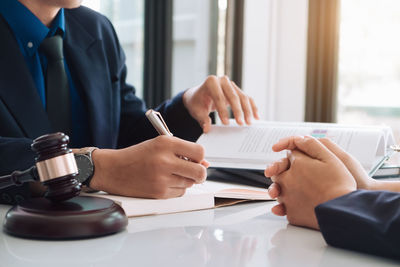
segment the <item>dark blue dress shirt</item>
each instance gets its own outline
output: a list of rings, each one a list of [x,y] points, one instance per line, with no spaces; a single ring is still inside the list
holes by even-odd
[[[45,76],[47,65],[47,60],[43,53],[38,49],[45,38],[59,33],[64,38],[65,28],[64,10],[61,9],[52,23],[50,28],[46,27],[32,12],[17,0],[0,0],[0,13],[8,23],[17,41],[33,79],[44,108],[46,110],[46,99]],[[66,62],[64,62],[70,89],[71,103],[72,133],[70,147],[82,147],[90,145],[90,137],[88,124],[87,113],[80,94],[75,86]]]

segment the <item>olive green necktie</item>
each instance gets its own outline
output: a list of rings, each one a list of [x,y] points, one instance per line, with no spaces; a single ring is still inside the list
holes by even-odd
[[[47,58],[46,88],[46,108],[49,119],[52,126],[55,131],[59,131],[69,135],[71,134],[71,129],[70,94],[67,75],[65,70],[63,52],[63,40],[61,36],[55,35],[56,36],[49,37],[43,40],[42,44],[40,45],[40,49]]]

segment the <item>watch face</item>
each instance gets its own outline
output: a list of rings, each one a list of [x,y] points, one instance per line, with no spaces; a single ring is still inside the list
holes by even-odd
[[[93,165],[89,157],[85,155],[81,154],[75,154],[75,157],[79,173],[78,174],[75,178],[81,183],[84,183],[87,179],[93,175],[93,171],[94,171]]]

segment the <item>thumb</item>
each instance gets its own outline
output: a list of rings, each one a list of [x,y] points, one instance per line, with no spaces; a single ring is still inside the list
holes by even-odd
[[[288,136],[290,137],[285,137],[281,139],[275,144],[271,147],[274,152],[278,152],[284,150],[292,150],[296,149],[296,144],[295,140],[298,139],[302,139],[305,137],[301,136]]]
[[[312,158],[317,159],[322,161],[326,161],[330,158],[335,156],[324,146],[324,145],[315,138],[310,136],[306,136],[303,138],[296,138],[294,141],[295,144],[297,149]]]

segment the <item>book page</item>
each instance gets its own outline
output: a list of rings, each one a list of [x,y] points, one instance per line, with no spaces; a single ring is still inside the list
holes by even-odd
[[[243,185],[227,183],[223,182],[211,181],[206,181],[205,183],[193,186],[197,189],[207,191],[212,192],[216,198],[228,198],[235,199],[256,200],[271,200],[273,199],[269,196],[267,188],[263,188]]]
[[[111,199],[122,207],[128,217],[173,213],[196,210],[206,209],[214,207],[214,193],[200,188],[193,187],[188,189],[185,194],[181,197],[166,199],[156,199],[136,198],[113,195],[102,192],[95,193],[89,195]]]
[[[345,150],[357,158],[363,165],[366,169],[370,169],[377,156],[378,146],[384,137],[384,132],[380,129],[375,129],[368,127],[359,127],[354,129],[342,127],[323,127],[330,124],[314,124],[301,123],[292,125],[275,123],[268,124],[264,123],[259,123],[252,126],[235,126],[213,125],[209,133],[202,135],[197,142],[205,147],[206,153],[206,159],[210,161],[212,167],[248,168],[249,169],[264,169],[267,165],[287,155],[283,152],[276,153],[272,151],[272,145],[284,137],[295,135],[309,135],[319,138],[327,137],[331,139]],[[307,125],[314,126],[309,128]]]
[[[122,207],[128,217],[174,213],[206,209],[215,208],[215,197],[236,199],[253,200],[271,200],[267,190],[262,188],[212,181],[207,181],[202,184],[197,184],[192,187],[187,189],[185,194],[180,197],[165,199],[152,199],[128,197],[108,194],[104,192],[90,193],[83,193],[87,195],[105,198],[112,200]]]
[[[387,151],[390,146],[395,144],[395,139],[393,134],[393,130],[388,126],[383,124],[384,125],[346,124],[328,123],[306,122],[280,122],[257,120],[259,121],[254,121],[253,125],[259,125],[268,127],[273,126],[279,127],[283,126],[292,127],[309,127],[315,129],[350,129],[353,131],[378,131],[383,133],[383,138],[379,141],[376,154],[377,158],[381,158],[383,155],[387,155]],[[232,121],[232,125],[237,125],[233,119]]]

